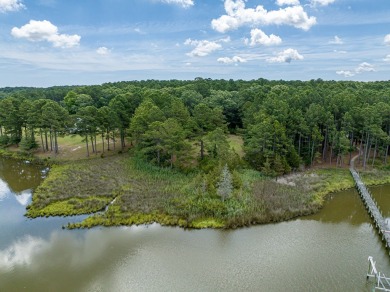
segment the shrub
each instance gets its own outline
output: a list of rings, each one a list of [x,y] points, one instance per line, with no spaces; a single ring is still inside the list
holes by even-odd
[[[7,135],[3,135],[1,136],[0,137],[0,145],[5,146],[7,146],[9,144],[10,140],[8,136]]]
[[[37,149],[39,146],[35,139],[31,138],[32,137],[28,137],[26,138],[22,138],[22,139],[19,144],[19,145],[21,149],[26,151],[30,150]]]

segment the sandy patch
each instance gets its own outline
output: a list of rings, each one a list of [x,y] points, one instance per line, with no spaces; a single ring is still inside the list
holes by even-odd
[[[75,151],[80,149],[83,147],[79,146],[78,147],[71,149],[71,151]]]
[[[314,173],[307,174],[303,173],[294,173],[290,174],[277,178],[277,183],[285,185],[294,186],[295,186],[304,179],[311,178],[318,178],[318,175]]]

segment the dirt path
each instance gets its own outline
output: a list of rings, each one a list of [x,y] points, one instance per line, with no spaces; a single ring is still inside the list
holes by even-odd
[[[355,169],[355,160],[363,153],[361,152],[360,151],[359,147],[358,150],[359,151],[358,154],[352,157],[350,164],[350,168],[353,169]]]

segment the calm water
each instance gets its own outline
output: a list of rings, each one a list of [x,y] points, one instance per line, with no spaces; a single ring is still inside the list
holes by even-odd
[[[364,278],[368,268],[367,256],[374,256],[380,271],[390,274],[390,259],[370,221],[358,196],[354,190],[334,194],[321,212],[315,215],[283,223],[265,225],[231,231],[202,230],[198,231],[188,231],[177,228],[164,228],[159,226],[119,228],[96,228],[91,230],[73,231],[62,230],[61,226],[76,218],[49,218],[29,220],[22,216],[31,196],[31,190],[40,182],[42,173],[30,165],[0,160],[0,291],[293,291],[371,291]],[[373,188],[383,209],[390,213],[390,186]]]

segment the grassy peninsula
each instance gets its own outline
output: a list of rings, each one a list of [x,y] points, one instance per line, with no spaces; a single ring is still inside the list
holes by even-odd
[[[353,182],[348,169],[318,169],[290,175],[277,179],[264,177],[258,172],[245,168],[236,173],[236,185],[233,195],[223,202],[203,174],[195,173],[185,173],[169,168],[160,168],[144,161],[142,159],[128,153],[108,157],[74,161],[53,165],[47,178],[34,193],[32,204],[28,207],[27,216],[32,218],[42,216],[62,216],[92,213],[82,222],[69,225],[68,228],[88,228],[99,225],[108,226],[143,224],[157,222],[163,225],[174,225],[190,228],[233,228],[255,224],[287,220],[297,216],[310,214],[321,208],[326,195],[332,192],[353,187]],[[381,178],[389,178],[384,174]]]

